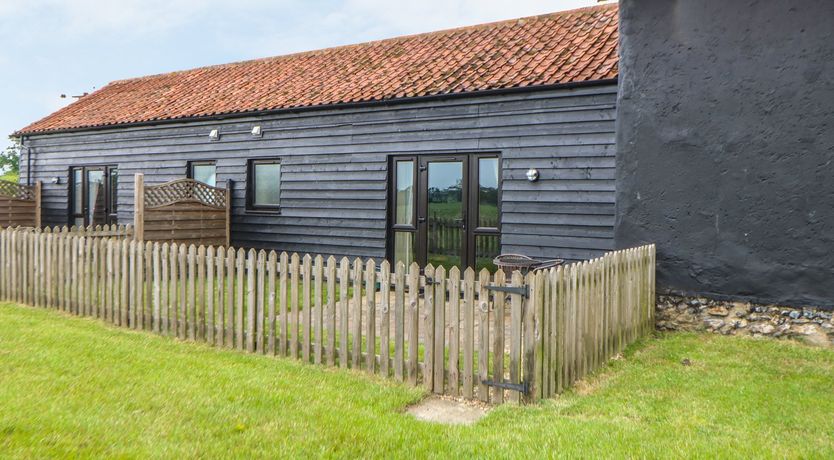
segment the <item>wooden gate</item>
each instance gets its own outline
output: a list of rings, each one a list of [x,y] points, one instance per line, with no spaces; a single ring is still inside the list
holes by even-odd
[[[164,241],[185,244],[228,246],[230,238],[230,201],[231,180],[225,189],[211,186],[193,179],[181,179],[154,186],[145,186],[143,174],[136,174],[135,179],[134,227],[135,239],[139,241]]]
[[[39,181],[33,186],[24,185],[8,181],[0,180],[0,227],[14,227],[18,226],[39,228],[41,223],[41,182]]]

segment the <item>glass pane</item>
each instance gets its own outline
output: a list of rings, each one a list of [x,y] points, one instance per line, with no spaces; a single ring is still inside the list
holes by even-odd
[[[82,217],[78,217],[80,218],[75,218],[72,225],[79,227],[83,227],[84,225],[84,218]]]
[[[491,272],[495,271],[496,267],[492,260],[499,254],[500,248],[500,240],[499,235],[477,235],[475,238],[475,268],[477,272],[486,267]]]
[[[74,169],[72,178],[73,186],[73,193],[72,214],[81,214],[83,211],[83,171],[80,169]]]
[[[87,219],[90,225],[102,225],[106,223],[105,199],[104,178],[104,172],[101,170],[92,170],[87,172],[87,201],[88,210]]]
[[[395,224],[413,225],[414,197],[414,192],[413,188],[414,182],[414,163],[412,159],[407,161],[396,161],[396,215]]]
[[[192,178],[200,182],[202,182],[213,187],[216,186],[216,166],[213,164],[196,164],[192,166]]]
[[[498,185],[499,181],[498,172],[498,158],[481,158],[479,161],[478,173],[479,171],[478,198],[478,227],[484,227],[497,228],[499,215],[498,210]]]
[[[118,209],[118,169],[113,167],[110,171],[110,214],[116,214]],[[112,224],[116,222],[111,222]]]
[[[415,232],[395,232],[395,238],[394,263],[403,262],[407,268],[414,261],[415,253]]]
[[[463,212],[462,191],[463,167],[462,162],[430,162],[428,166],[428,206],[427,261],[436,267],[440,265],[449,268],[461,265],[461,257],[463,246]]]
[[[280,178],[281,164],[254,164],[254,186],[255,190],[254,197],[254,205],[268,205],[277,206],[280,202]]]

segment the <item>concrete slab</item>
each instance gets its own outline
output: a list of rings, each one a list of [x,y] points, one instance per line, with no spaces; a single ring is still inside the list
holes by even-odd
[[[418,403],[408,408],[407,412],[419,420],[436,423],[440,423],[454,425],[464,425],[473,424],[488,414],[488,407],[472,403],[433,396],[425,399]]]

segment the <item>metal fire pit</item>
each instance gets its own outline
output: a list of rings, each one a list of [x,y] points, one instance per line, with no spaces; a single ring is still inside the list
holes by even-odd
[[[551,259],[549,260],[535,259],[531,257],[519,254],[503,254],[494,258],[493,262],[498,268],[502,269],[507,276],[511,276],[514,271],[518,270],[524,275],[531,271],[550,268],[557,266],[563,263],[564,259]]]

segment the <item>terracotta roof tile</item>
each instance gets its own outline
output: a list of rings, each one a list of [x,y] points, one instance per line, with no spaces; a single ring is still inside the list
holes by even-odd
[[[22,129],[17,134],[23,134],[236,113],[383,100],[538,85],[548,85],[608,79],[617,77],[618,11],[615,3],[544,15],[275,57],[194,69],[113,82],[93,93]]]

